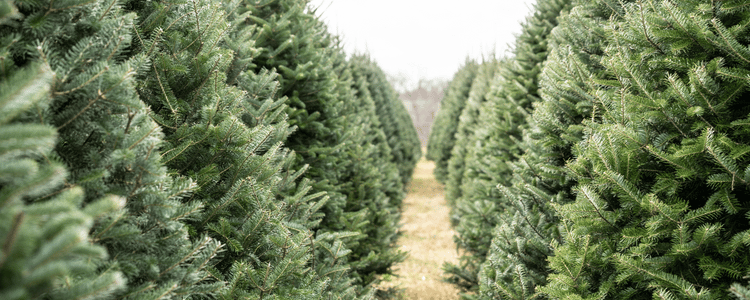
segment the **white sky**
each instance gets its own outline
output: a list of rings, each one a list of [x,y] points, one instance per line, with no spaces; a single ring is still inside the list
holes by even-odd
[[[464,0],[460,1],[430,0],[311,0],[311,5],[317,8],[322,20],[328,24],[329,31],[342,37],[346,53],[367,52],[387,74],[408,77],[410,81],[415,82],[420,78],[449,80],[468,57],[480,60],[494,51],[498,57],[504,54],[520,32],[521,28],[520,24],[530,14],[530,10],[535,0]]]

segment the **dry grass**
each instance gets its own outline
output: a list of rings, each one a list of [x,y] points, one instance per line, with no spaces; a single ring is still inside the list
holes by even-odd
[[[436,181],[433,175],[434,163],[422,159],[418,164],[414,173],[412,181],[408,188],[408,194],[404,202],[404,210],[402,216],[402,228],[403,234],[398,243],[399,247],[409,253],[409,257],[403,262],[395,266],[397,276],[383,278],[382,287],[394,287],[404,291],[397,299],[424,300],[458,299],[458,290],[452,285],[442,281],[443,273],[441,267],[443,263],[447,261],[457,263],[458,257],[453,239],[454,231],[450,228],[449,213],[449,208],[444,198],[443,186]]]

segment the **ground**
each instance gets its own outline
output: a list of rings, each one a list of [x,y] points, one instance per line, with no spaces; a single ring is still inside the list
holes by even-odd
[[[399,239],[398,246],[409,253],[409,257],[403,262],[394,267],[397,276],[386,276],[382,285],[404,290],[396,299],[425,300],[459,299],[458,290],[452,285],[441,280],[444,276],[441,268],[444,262],[458,263],[458,254],[453,240],[454,232],[450,226],[449,215],[450,210],[444,198],[443,186],[437,182],[433,175],[434,163],[423,159],[418,164],[408,189],[408,193],[403,205],[402,224],[401,230],[403,234]]]

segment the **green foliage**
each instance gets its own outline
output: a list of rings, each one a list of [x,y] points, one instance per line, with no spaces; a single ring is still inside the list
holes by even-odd
[[[494,299],[498,298],[521,299],[539,297],[536,286],[546,283],[546,258],[550,253],[549,242],[557,238],[554,212],[545,203],[559,196],[560,180],[550,156],[554,149],[541,146],[534,134],[533,104],[540,101],[538,76],[547,57],[547,37],[556,23],[557,16],[570,5],[568,1],[542,1],[536,4],[534,13],[523,26],[523,31],[516,41],[514,56],[483,67],[498,71],[483,90],[477,90],[483,86],[473,86],[469,100],[484,93],[485,99],[473,113],[469,104],[463,113],[449,171],[448,196],[454,204],[453,213],[458,245],[467,251],[459,265],[445,265],[445,271],[452,276],[448,279],[467,290],[479,291],[476,296],[463,295],[468,298]],[[458,155],[462,150],[464,154],[463,161]]]
[[[730,290],[733,295],[737,298],[741,300],[745,300],[750,299],[750,288],[749,288],[738,283],[733,283],[730,289]]]
[[[48,298],[53,299],[372,299],[378,275],[392,273],[391,266],[407,255],[395,247],[401,203],[421,149],[409,116],[380,68],[365,55],[346,60],[337,40],[303,0],[263,1],[171,0],[161,1],[96,1],[0,2],[0,140],[0,195],[6,195],[0,205],[0,278],[2,299]]]
[[[160,128],[150,119],[147,108],[136,95],[134,75],[147,63],[144,56],[128,56],[136,15],[124,13],[118,2],[108,1],[78,2],[43,2],[19,2],[19,12],[24,18],[2,29],[10,34],[7,39],[10,43],[7,60],[21,67],[38,59],[50,65],[55,75],[50,92],[52,99],[48,107],[39,107],[29,118],[56,127],[60,137],[52,159],[59,159],[69,167],[70,175],[66,184],[77,184],[85,190],[84,209],[98,205],[94,200],[112,195],[125,198],[124,208],[107,214],[98,215],[91,230],[92,242],[106,247],[110,258],[90,261],[97,266],[93,271],[76,277],[76,281],[91,284],[106,278],[113,278],[118,270],[127,278],[127,288],[117,291],[116,297],[139,299],[166,298],[183,298],[185,294],[210,294],[220,286],[208,278],[205,267],[207,262],[219,250],[219,243],[206,237],[192,242],[187,239],[187,229],[182,221],[193,216],[200,208],[199,203],[179,201],[191,192],[195,184],[188,179],[169,176],[161,161],[159,150],[162,140]],[[67,185],[59,192],[69,189]],[[104,296],[97,293],[91,297]]]
[[[496,223],[495,217],[497,208],[494,202],[466,198],[463,192],[464,185],[468,185],[472,177],[465,177],[465,172],[472,159],[472,153],[483,146],[484,141],[480,138],[487,128],[482,128],[481,118],[487,113],[487,108],[491,106],[488,98],[489,90],[495,79],[495,72],[503,62],[493,59],[478,66],[477,74],[473,81],[465,106],[461,114],[455,136],[455,145],[452,150],[448,165],[448,180],[446,184],[446,199],[452,207],[451,214],[451,222],[456,226],[457,234],[454,238],[458,246],[467,251],[461,258],[460,266],[447,264],[443,267],[450,276],[449,281],[460,286],[465,289],[471,289],[477,285],[476,275],[480,264],[484,261],[490,239],[490,235],[486,233],[482,225],[489,223]]]
[[[434,170],[434,174],[439,182],[445,184],[448,178],[448,163],[451,157],[451,152],[455,144],[455,134],[458,127],[460,116],[464,108],[477,72],[478,66],[475,62],[467,60],[467,61],[454,76],[447,89],[444,97],[440,104],[440,108],[435,119],[430,135],[427,148],[426,158],[435,162],[436,166]]]
[[[304,175],[311,180],[312,193],[324,192],[330,199],[321,209],[325,216],[316,228],[316,236],[340,237],[340,241],[331,241],[331,246],[349,248],[345,251],[316,251],[316,260],[342,264],[341,268],[318,271],[322,274],[341,273],[341,277],[330,283],[331,291],[348,291],[352,284],[357,284],[357,293],[367,296],[376,274],[388,273],[392,264],[403,259],[404,254],[393,249],[393,242],[397,231],[398,207],[403,196],[399,186],[408,181],[396,173],[389,161],[406,161],[405,170],[410,170],[409,160],[416,162],[420,150],[409,149],[409,139],[392,144],[380,145],[394,138],[386,132],[385,122],[378,114],[379,106],[372,94],[377,91],[378,101],[390,101],[382,85],[368,79],[381,77],[375,70],[364,72],[357,68],[370,69],[364,62],[351,64],[347,62],[335,36],[328,34],[324,24],[311,13],[305,13],[306,1],[287,0],[258,3],[243,2],[236,13],[243,16],[244,24],[258,28],[254,46],[258,49],[247,68],[256,72],[262,70],[279,70],[280,95],[287,97],[289,124],[298,127],[288,138],[285,144],[298,154],[292,168],[310,167]],[[399,109],[393,108],[389,114],[398,113]],[[413,134],[416,148],[419,142]],[[401,183],[394,181],[396,175]]]
[[[540,131],[535,122],[533,105],[541,101],[539,76],[548,53],[548,37],[557,23],[557,17],[570,7],[570,1],[537,1],[533,15],[528,18],[517,40],[511,62],[499,70],[499,80],[493,88],[492,113],[487,116],[489,132],[479,139],[486,141],[486,146],[479,148],[467,168],[466,174],[474,179],[464,189],[465,198],[475,198],[479,201],[495,201],[499,208],[496,224],[481,224],[485,228],[494,228],[494,232],[485,234],[493,236],[486,255],[487,259],[480,268],[479,277],[480,298],[489,299],[531,299],[543,297],[536,288],[546,283],[549,270],[546,259],[551,253],[550,243],[561,240],[557,227],[558,219],[549,203],[566,199],[571,183],[560,171],[563,161],[553,156],[554,149],[540,142]]]
[[[731,284],[749,272],[746,252],[749,223],[747,213],[750,207],[738,200],[746,197],[748,191],[743,169],[748,162],[744,153],[749,141],[742,124],[750,111],[742,99],[746,96],[747,81],[738,79],[749,67],[744,50],[746,24],[750,16],[731,2],[682,1],[678,3],[655,1],[637,1],[633,3],[581,4],[560,31],[581,32],[580,26],[586,24],[601,36],[595,44],[601,45],[598,58],[579,59],[587,53],[598,53],[582,47],[560,47],[568,52],[547,67],[554,70],[554,64],[575,64],[596,71],[575,81],[581,99],[575,107],[587,107],[586,119],[580,119],[582,140],[571,149],[575,159],[568,163],[569,172],[577,182],[574,202],[555,206],[563,219],[565,243],[556,246],[549,263],[555,272],[544,291],[554,298],[633,297],[716,299],[729,299]]]
[[[360,231],[367,236],[357,244],[352,245],[352,269],[361,279],[363,283],[368,284],[375,281],[376,275],[393,273],[390,266],[405,259],[406,253],[395,247],[398,230],[401,203],[405,195],[402,178],[399,173],[399,165],[408,165],[409,161],[395,160],[388,142],[389,140],[383,131],[379,117],[376,113],[377,108],[371,95],[392,89],[390,85],[383,87],[382,84],[386,83],[384,74],[368,57],[355,55],[350,58],[348,70],[352,77],[352,89],[357,100],[350,115],[359,117],[359,121],[348,126],[362,126],[359,143],[352,153],[352,159],[357,159],[346,180],[350,185],[346,210],[360,214],[367,224]],[[390,110],[403,109],[403,105],[397,102],[401,106],[387,105]],[[408,139],[396,146],[408,145]],[[416,138],[416,129],[412,136]],[[389,121],[397,120],[393,118]]]
[[[350,170],[355,169],[356,153],[363,128],[354,115],[350,121],[347,114],[355,99],[350,82],[339,80],[339,75],[346,70],[344,57],[333,36],[328,34],[324,24],[312,14],[306,12],[306,1],[286,0],[282,1],[242,1],[236,11],[237,21],[256,28],[254,46],[257,50],[252,57],[252,63],[247,66],[248,72],[258,72],[262,70],[277,70],[279,74],[279,95],[287,98],[285,112],[288,116],[289,124],[297,128],[287,139],[285,145],[297,153],[295,161],[291,165],[291,169],[301,169],[309,166],[304,176],[310,180],[311,194],[323,193],[329,198],[320,210],[326,216],[312,227],[319,241],[315,242],[314,264],[317,272],[329,278],[328,292],[330,297],[354,298],[362,289],[353,287],[361,277],[352,274],[352,267],[349,263],[353,254],[351,249],[366,237],[361,233],[367,225],[363,212],[347,210],[349,193],[354,191],[345,179]],[[301,187],[291,188],[290,193],[299,193]]]
[[[361,61],[361,63],[368,86],[369,92],[375,106],[375,110],[379,123],[378,127],[382,130],[385,135],[393,157],[391,160],[398,168],[403,187],[407,186],[418,161],[423,156],[418,134],[409,114],[395,89],[389,83],[385,74],[376,63],[366,56],[362,57],[356,55],[350,58],[351,61]]]
[[[518,42],[515,57],[501,64],[489,96],[480,101],[476,96],[481,87],[473,87],[460,119],[449,166],[448,197],[454,202],[459,245],[471,252],[460,266],[447,266],[454,280],[470,288],[479,284],[479,294],[466,298],[536,298],[599,299],[603,298],[720,299],[747,297],[747,289],[737,282],[749,273],[747,255],[750,209],[741,199],[747,199],[748,107],[745,103],[749,59],[747,26],[750,14],[740,1],[577,1],[568,14],[565,1],[542,1]],[[492,235],[485,228],[497,224]],[[499,192],[490,188],[497,183]]]
[[[475,133],[479,128],[479,117],[483,107],[486,105],[488,92],[493,82],[495,73],[498,68],[499,62],[494,57],[489,60],[479,65],[477,70],[477,74],[473,81],[466,103],[460,115],[457,129],[455,135],[455,144],[451,151],[450,159],[448,162],[448,172],[449,176],[446,185],[446,199],[452,205],[462,197],[462,186],[464,182],[464,171],[466,167],[466,159],[470,150],[480,146],[471,144],[475,142],[482,142],[475,139]]]
[[[108,258],[104,247],[90,243],[89,233],[97,218],[122,208],[125,200],[114,195],[98,199],[82,210],[80,206],[84,199],[82,188],[68,185],[64,190],[57,192],[66,179],[67,170],[61,163],[50,159],[57,135],[56,130],[51,126],[31,121],[24,121],[23,115],[49,105],[51,85],[54,74],[46,64],[37,64],[19,69],[3,68],[0,84],[0,160],[0,248],[0,299],[35,299],[43,297],[54,299],[79,299],[88,295],[105,296],[121,288],[124,282],[122,274],[118,272],[108,272],[97,278],[89,277],[98,267],[90,262]]]
[[[315,237],[309,229],[321,222],[319,210],[327,200],[324,193],[310,193],[310,181],[298,179],[306,169],[291,169],[295,156],[281,144],[295,129],[287,123],[285,99],[276,97],[279,86],[277,73],[265,71],[256,73],[246,68],[254,52],[253,41],[257,33],[254,27],[234,26],[245,20],[234,15],[224,16],[229,12],[236,11],[238,3],[221,3],[213,1],[175,2],[169,3],[150,3],[134,2],[130,7],[145,20],[139,28],[137,52],[146,54],[153,63],[148,71],[142,73],[139,95],[152,106],[153,116],[165,129],[164,159],[170,169],[195,181],[198,187],[190,199],[203,205],[203,211],[189,221],[191,240],[207,235],[225,244],[225,250],[211,262],[213,276],[226,284],[217,296],[222,299],[306,298],[321,298],[327,288],[326,279],[312,257],[317,249],[323,249],[327,241],[324,237]],[[212,24],[204,30],[198,31],[194,29],[199,24]]]

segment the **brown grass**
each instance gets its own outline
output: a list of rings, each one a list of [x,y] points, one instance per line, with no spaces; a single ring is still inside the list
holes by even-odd
[[[418,163],[408,190],[408,195],[404,201],[402,219],[402,234],[397,245],[409,253],[409,257],[403,262],[395,266],[397,277],[385,277],[382,286],[403,289],[403,293],[397,299],[424,300],[459,299],[458,290],[452,285],[442,281],[443,273],[441,267],[444,261],[458,263],[458,256],[453,239],[454,231],[450,228],[449,209],[444,197],[443,186],[436,181],[433,175],[434,163],[423,159]]]

